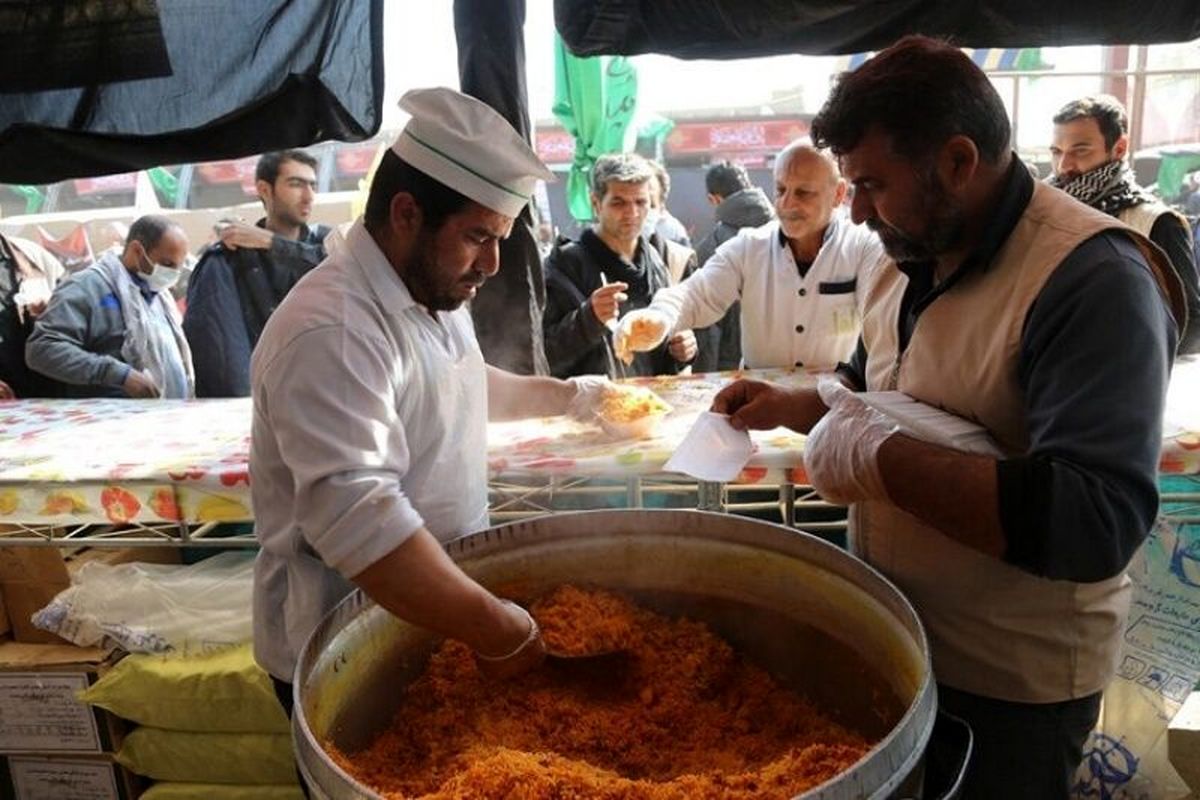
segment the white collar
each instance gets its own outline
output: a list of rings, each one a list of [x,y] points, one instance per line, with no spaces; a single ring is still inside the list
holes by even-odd
[[[360,217],[352,226],[345,237],[349,252],[362,271],[369,286],[385,312],[389,314],[399,314],[409,308],[418,305],[405,284],[365,227]]]

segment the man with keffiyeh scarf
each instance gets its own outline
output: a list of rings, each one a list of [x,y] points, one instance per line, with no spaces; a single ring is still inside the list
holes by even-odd
[[[1183,284],[1187,300],[1188,321],[1180,333],[1178,355],[1200,352],[1200,287],[1189,225],[1184,218],[1137,184],[1126,157],[1129,145],[1127,112],[1119,101],[1110,95],[1098,95],[1070,101],[1054,117],[1054,137],[1051,149],[1053,174],[1047,182],[1084,203],[1117,218],[1147,237],[1166,253]]]

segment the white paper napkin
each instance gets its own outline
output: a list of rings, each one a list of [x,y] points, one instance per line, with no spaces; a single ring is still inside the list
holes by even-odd
[[[664,466],[665,471],[684,473],[702,481],[725,482],[735,479],[753,454],[753,445],[748,433],[731,428],[728,416],[711,412],[702,412],[692,427]]]

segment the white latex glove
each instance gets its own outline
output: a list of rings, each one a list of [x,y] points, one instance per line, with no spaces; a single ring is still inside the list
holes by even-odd
[[[887,500],[888,496],[877,463],[878,450],[885,440],[898,431],[898,425],[866,404],[840,381],[825,378],[818,385],[819,396],[830,409],[813,428],[806,441],[804,453],[805,468],[812,485],[823,499],[834,504],[845,505],[864,500]]]
[[[627,313],[619,321],[613,336],[614,351],[617,357],[627,364],[632,363],[633,353],[654,350],[669,334],[670,321],[666,314],[651,308],[646,308]]]
[[[617,388],[607,377],[596,375],[573,376],[567,380],[576,387],[575,395],[568,404],[566,413],[574,419],[585,422],[592,422],[596,418],[598,410],[606,393]]]

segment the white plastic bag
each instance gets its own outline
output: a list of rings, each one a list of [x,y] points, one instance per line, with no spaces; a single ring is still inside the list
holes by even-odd
[[[188,654],[206,652],[248,641],[251,637],[251,601],[254,555],[227,551],[190,566],[129,563],[113,566],[96,563],[85,564],[75,576],[73,585],[56,596],[51,603],[32,617],[33,625],[81,646],[118,646],[130,652],[151,653],[171,651]]]

